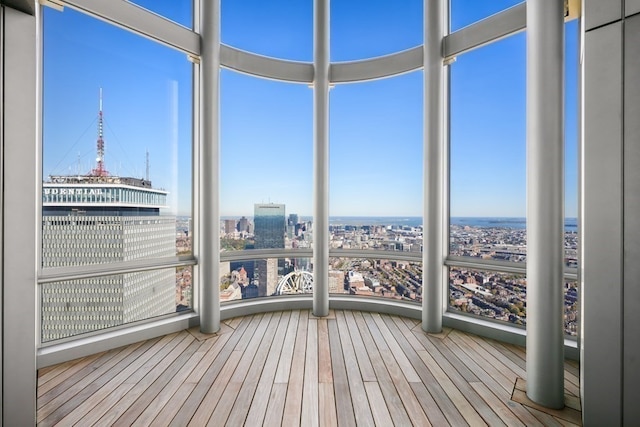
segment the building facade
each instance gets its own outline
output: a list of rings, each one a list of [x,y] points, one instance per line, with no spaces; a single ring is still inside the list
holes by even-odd
[[[83,176],[55,176],[43,184],[42,248],[42,268],[49,268],[120,262],[174,256],[176,251],[175,241],[176,227],[175,217],[160,215],[160,209],[166,206],[167,191],[152,189],[150,181],[132,178],[87,175]],[[146,271],[42,284],[42,303],[41,334],[44,342],[170,313],[176,311],[176,274],[170,269]]]
[[[286,220],[285,213],[285,204],[254,204],[254,229],[255,249],[280,249],[285,247]],[[278,284],[278,276],[284,274],[284,260],[268,259],[256,261],[255,266],[257,271],[258,281],[258,296],[268,296],[274,293]]]

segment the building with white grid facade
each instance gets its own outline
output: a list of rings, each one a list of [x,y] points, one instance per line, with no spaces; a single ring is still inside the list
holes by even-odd
[[[151,188],[151,183],[145,180],[107,176],[58,176],[43,184],[42,249],[42,266],[46,268],[60,268],[92,264],[103,264],[175,256],[175,238],[176,228],[175,217],[160,215],[160,209],[166,206],[167,192]],[[175,294],[175,273],[170,268],[42,284],[42,341],[44,342],[170,313],[176,311]]]

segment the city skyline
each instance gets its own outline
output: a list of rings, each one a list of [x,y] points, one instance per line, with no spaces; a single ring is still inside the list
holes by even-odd
[[[59,12],[45,7],[43,175],[85,173],[93,167],[98,90],[104,87],[106,166],[114,174],[144,177],[146,152],[150,153],[150,178],[155,187],[167,189],[172,214],[191,216],[191,86],[191,65],[184,54],[70,10]],[[330,216],[422,216],[422,70],[387,79],[335,86],[330,94]],[[451,97],[451,215],[462,217],[494,216],[515,217],[525,216],[524,68],[526,47],[523,33],[460,56],[452,66]],[[313,184],[313,91],[305,85],[264,80],[223,69],[221,73],[220,212],[224,217],[250,214],[253,203],[271,200],[286,204],[289,211],[305,216],[312,214]],[[422,44],[422,1],[411,1],[390,9],[385,1],[332,3],[331,36],[331,61],[362,59],[407,49]],[[222,42],[265,55],[303,61],[312,61],[312,2],[292,5],[252,2],[222,2]],[[576,22],[567,24],[567,75],[573,79],[567,85],[566,217],[577,217],[577,51]],[[452,1],[451,26],[455,29],[517,3],[507,0],[485,5],[460,0]],[[190,18],[184,7],[165,2],[137,1],[142,5],[186,24]],[[498,75],[491,74],[491,65],[504,71]],[[276,25],[283,19],[292,26]]]

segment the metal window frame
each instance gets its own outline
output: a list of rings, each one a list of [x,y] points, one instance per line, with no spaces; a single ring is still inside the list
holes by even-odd
[[[4,86],[4,35],[5,5],[0,3],[0,100],[0,188],[4,188]],[[0,314],[0,426],[2,426],[4,417],[3,412],[4,402],[3,398],[4,380],[4,365],[3,361],[4,345],[3,333],[4,323],[4,316]],[[0,219],[0,309],[4,308],[4,301],[3,297],[4,291],[4,226],[4,214]],[[4,213],[4,192],[0,196],[0,212]]]

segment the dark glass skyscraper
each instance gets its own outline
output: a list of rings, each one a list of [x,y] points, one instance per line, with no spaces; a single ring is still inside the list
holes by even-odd
[[[286,227],[285,212],[285,204],[254,204],[254,223],[255,249],[261,249],[284,248]]]
[[[285,235],[286,229],[285,208],[285,204],[254,204],[254,229],[255,249],[279,249],[285,247]],[[282,273],[284,269],[284,260],[272,259],[261,260],[256,262],[256,268],[258,276],[258,286],[259,296],[267,296],[271,295],[275,292],[278,281],[278,272]]]

